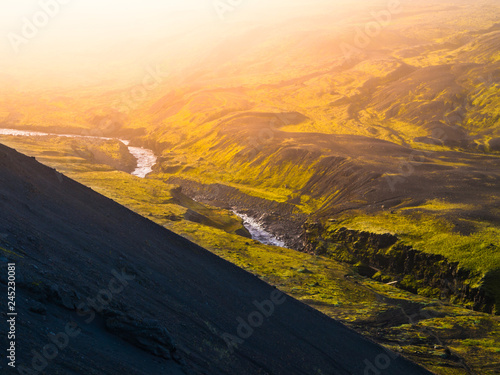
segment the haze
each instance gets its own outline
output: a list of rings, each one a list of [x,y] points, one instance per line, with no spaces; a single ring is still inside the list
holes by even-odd
[[[25,280],[17,289],[29,321],[20,319],[19,363],[39,362],[33,351],[47,359],[46,373],[160,374],[348,374],[429,374],[395,362],[407,357],[437,375],[494,374],[500,367],[500,54],[500,0],[431,0],[157,0],[0,0],[0,211],[0,264],[17,261]],[[44,335],[64,328],[80,302],[102,299],[98,324],[82,327],[82,337],[71,341],[58,358],[48,359],[47,343],[58,345],[60,335]],[[114,268],[135,276],[120,295],[113,293],[107,275]],[[327,315],[386,348],[369,347],[370,341],[352,338],[325,321]],[[265,282],[294,298],[278,306],[268,300],[276,291]],[[215,257],[165,230],[173,232],[213,253]],[[194,369],[169,371],[176,362]]]
[[[174,65],[183,68],[207,52],[207,48],[212,47],[234,34],[250,28],[280,24],[292,18],[309,14],[324,14],[325,10],[338,16],[340,10],[346,11],[348,6],[354,14],[361,9],[354,4],[366,3],[369,8],[384,3],[373,1],[345,2],[317,1],[313,3],[303,0],[274,1],[270,4],[263,0],[241,1],[239,5],[230,6],[228,1],[215,2],[207,0],[171,0],[167,1],[111,0],[104,2],[95,0],[85,1],[59,1],[55,7],[53,1],[15,1],[3,0],[0,4],[0,32],[2,36],[0,44],[0,66],[5,82],[28,88],[39,86],[60,86],[68,83],[95,84],[118,78],[132,81],[143,74],[144,66],[161,63],[173,70]],[[35,25],[35,30],[31,27],[26,28],[26,20]],[[40,10],[49,16],[40,15]],[[42,3],[52,5],[43,7]]]

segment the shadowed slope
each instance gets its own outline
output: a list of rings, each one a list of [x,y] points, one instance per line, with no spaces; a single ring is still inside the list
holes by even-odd
[[[363,374],[366,365],[365,360],[374,361],[384,350],[338,323],[289,297],[282,305],[275,306],[275,313],[231,354],[221,336],[226,332],[235,335],[239,317],[246,319],[256,308],[252,302],[269,300],[275,289],[253,276],[226,262],[184,239],[25,156],[1,145],[0,150],[0,199],[2,210],[0,225],[2,253],[18,264],[18,349],[18,364],[30,364],[33,350],[40,350],[50,341],[46,333],[63,331],[66,323],[76,319],[83,330],[48,366],[51,374],[122,374],[199,373],[214,374]],[[114,269],[131,276],[123,291],[112,294],[111,301],[90,324],[83,321],[89,319],[90,313],[77,315],[75,307],[91,298],[101,297],[116,273]],[[425,374],[429,372],[399,357],[392,360],[386,374]],[[170,332],[173,344],[167,334],[164,327]]]

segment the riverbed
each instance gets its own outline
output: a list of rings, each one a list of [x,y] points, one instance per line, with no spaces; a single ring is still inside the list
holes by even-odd
[[[117,139],[128,147],[129,152],[136,158],[137,162],[136,169],[131,174],[140,178],[144,178],[153,171],[153,166],[157,163],[157,158],[153,151],[151,150],[140,147],[136,147],[130,146],[130,141],[127,140]],[[31,131],[26,131],[11,129],[0,129],[0,135],[27,136],[54,136],[74,138],[99,139],[100,140],[113,140],[116,138],[93,136],[89,136],[69,134],[60,134]]]
[[[233,209],[233,213],[238,216],[243,220],[243,224],[250,233],[253,239],[258,241],[264,244],[282,247],[285,247],[285,243],[277,238],[273,235],[267,231],[265,229],[258,220],[249,216],[239,212]]]
[[[117,139],[128,147],[129,152],[136,158],[137,162],[136,168],[131,174],[140,178],[144,178],[153,171],[153,167],[157,162],[157,158],[152,150],[140,147],[136,147],[130,146],[130,141],[121,139]],[[284,242],[280,240],[264,229],[257,219],[233,210],[234,213],[242,219],[245,227],[250,233],[253,239],[258,241],[264,244],[283,247],[285,246]],[[32,131],[27,131],[11,129],[0,129],[0,135],[27,136],[55,136],[75,138],[81,138],[105,140],[112,140],[116,138],[67,134],[61,134]]]

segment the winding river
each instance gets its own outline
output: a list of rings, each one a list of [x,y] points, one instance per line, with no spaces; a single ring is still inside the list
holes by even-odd
[[[137,160],[137,165],[135,170],[131,174],[140,178],[144,178],[153,171],[153,166],[157,163],[157,158],[153,151],[151,150],[140,147],[133,147],[129,145],[130,141],[127,140],[117,139],[127,146],[129,151]],[[74,138],[81,138],[105,140],[113,140],[114,138],[91,136],[86,136],[70,134],[60,134],[31,131],[24,131],[12,129],[0,129],[0,135],[27,136],[56,136]]]
[[[117,139],[127,146],[129,151],[137,160],[137,164],[136,168],[131,174],[140,178],[144,178],[153,171],[153,167],[157,162],[157,158],[152,150],[140,147],[136,147],[130,146],[130,141],[127,140]],[[247,215],[233,211],[238,216],[242,219],[245,227],[250,233],[253,239],[258,241],[264,244],[269,245],[284,247],[284,243],[265,230],[257,220]],[[0,129],[0,135],[25,136],[56,136],[74,138],[81,138],[105,140],[113,140],[114,138],[68,134],[64,134],[48,133],[32,131],[26,131],[11,129]]]

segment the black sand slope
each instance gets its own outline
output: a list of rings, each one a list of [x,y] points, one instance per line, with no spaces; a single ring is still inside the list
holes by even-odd
[[[26,156],[0,145],[0,272],[2,327],[2,353],[6,348],[7,262],[15,262],[17,280],[16,369],[9,367],[4,357],[0,366],[0,374],[145,374],[284,374],[288,375],[399,374],[430,374],[423,369],[367,340],[333,320],[287,296],[253,276],[180,237]]]

